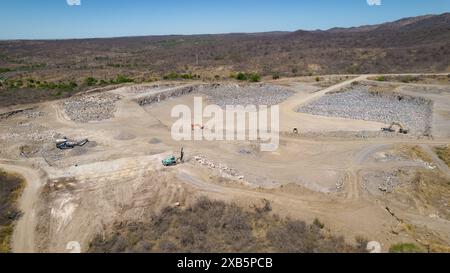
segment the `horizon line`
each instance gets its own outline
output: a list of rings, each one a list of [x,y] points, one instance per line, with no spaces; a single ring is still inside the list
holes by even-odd
[[[199,36],[222,35],[245,35],[258,34],[281,33],[293,33],[301,31],[308,32],[324,32],[329,31],[333,29],[348,29],[364,27],[371,26],[377,26],[390,23],[394,23],[403,20],[412,18],[432,16],[441,16],[445,14],[450,14],[450,12],[446,12],[438,14],[425,14],[416,16],[402,17],[398,19],[389,21],[384,21],[379,23],[373,24],[353,25],[355,26],[341,27],[337,26],[325,29],[303,29],[301,28],[293,30],[273,30],[267,31],[245,32],[228,32],[206,33],[177,34],[152,34],[113,36],[80,37],[60,38],[39,38],[35,39],[31,38],[9,39],[4,39],[0,38],[0,42],[8,42],[31,41],[62,41],[85,40],[114,39],[136,38],[153,37],[168,37]]]

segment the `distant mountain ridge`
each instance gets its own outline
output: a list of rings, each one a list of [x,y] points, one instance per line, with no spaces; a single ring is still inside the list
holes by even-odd
[[[434,21],[436,21],[437,16],[433,15],[423,15],[425,16],[411,17],[405,18],[392,22],[385,23],[373,25],[365,25],[357,27],[343,28],[333,28],[326,31],[333,32],[359,32],[372,31],[378,29],[388,28],[393,29],[398,29],[405,26],[417,23],[419,23],[424,20],[431,19]],[[450,13],[446,13],[437,17],[441,17],[445,20],[448,20]],[[437,19],[440,20],[441,18]]]

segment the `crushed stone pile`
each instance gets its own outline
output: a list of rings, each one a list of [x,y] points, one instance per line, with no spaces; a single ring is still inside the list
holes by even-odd
[[[87,96],[82,96],[71,98],[65,101],[63,105],[65,112],[72,121],[83,123],[106,120],[114,117],[114,114],[116,110],[116,102],[120,100],[120,97],[117,95],[106,93],[102,93],[104,94],[99,94]]]
[[[432,110],[433,106],[431,101],[421,97],[417,97],[409,96],[392,92],[370,92],[370,86],[357,86],[335,93],[328,94],[313,102],[298,109],[298,112],[329,117],[337,117],[360,120],[381,122],[387,124],[394,122],[399,122],[405,126],[412,134],[422,135],[429,134],[431,130],[432,114]]]
[[[267,84],[251,84],[247,85],[229,84],[216,84],[218,85],[202,86],[198,87],[198,93],[206,95],[216,104],[222,107],[229,105],[240,105],[244,106],[249,105],[257,105],[255,106],[264,105],[271,106],[279,104],[294,94],[294,92],[285,88]]]
[[[142,106],[154,104],[170,98],[174,98],[190,94],[203,95],[209,98],[210,101],[222,107],[229,105],[243,105],[241,106],[253,105],[257,106],[262,105],[272,106],[281,103],[289,97],[294,94],[294,92],[285,88],[268,84],[252,84],[242,85],[225,83],[227,84],[206,84],[202,85],[177,88],[170,91],[153,94],[139,98],[136,102]]]

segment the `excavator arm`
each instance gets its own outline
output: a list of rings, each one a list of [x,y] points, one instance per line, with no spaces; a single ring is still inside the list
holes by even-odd
[[[399,129],[399,131],[398,132],[402,134],[408,134],[409,131],[405,129],[405,127],[400,123],[396,122],[392,122],[392,124],[388,127],[386,128],[382,128],[382,131],[391,132],[395,132],[397,131],[393,128],[398,127]]]

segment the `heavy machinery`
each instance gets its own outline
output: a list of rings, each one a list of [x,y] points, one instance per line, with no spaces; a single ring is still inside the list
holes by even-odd
[[[72,149],[77,146],[81,147],[88,143],[89,141],[88,139],[84,139],[80,141],[76,142],[77,141],[71,141],[64,137],[65,138],[56,140],[56,147],[61,150]]]
[[[163,166],[167,166],[166,167],[177,165],[179,163],[185,162],[184,161],[184,148],[181,148],[180,157],[177,158],[174,156],[173,155],[163,160],[162,161]]]
[[[162,164],[167,167],[169,166],[173,166],[177,164],[177,160],[176,160],[175,156],[170,156],[169,158],[162,160]]]
[[[382,131],[387,132],[396,132],[395,128],[397,127],[399,128],[398,132],[402,134],[408,134],[409,132],[403,125],[397,122],[392,122],[392,123],[389,127],[385,128],[382,128]]]

